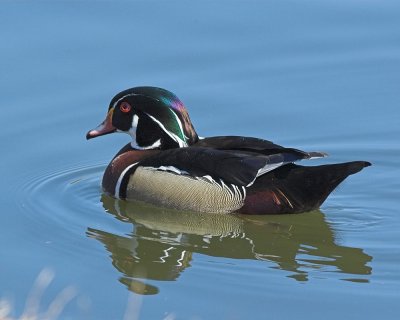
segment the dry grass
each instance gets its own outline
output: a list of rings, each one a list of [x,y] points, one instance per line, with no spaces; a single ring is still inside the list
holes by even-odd
[[[71,286],[68,286],[59,293],[50,304],[45,311],[41,311],[40,303],[44,292],[54,278],[54,274],[50,269],[45,269],[40,272],[27,299],[24,310],[21,315],[15,318],[11,315],[13,312],[13,305],[8,299],[0,299],[0,320],[52,320],[58,318],[68,303],[75,297],[77,293],[75,288]]]
[[[15,317],[12,315],[14,311],[12,302],[4,298],[0,298],[0,320],[55,320],[59,318],[66,305],[77,296],[77,291],[73,286],[69,286],[63,289],[54,299],[49,305],[45,311],[42,311],[41,300],[46,289],[51,283],[54,278],[54,273],[48,269],[44,269],[40,273],[34,283],[26,301],[24,310],[20,316]],[[131,289],[134,293],[129,296],[125,313],[123,320],[136,320],[140,319],[140,312],[143,301],[143,292],[145,292],[145,287],[144,283],[132,281]],[[167,313],[162,320],[173,320],[177,318],[174,313]]]

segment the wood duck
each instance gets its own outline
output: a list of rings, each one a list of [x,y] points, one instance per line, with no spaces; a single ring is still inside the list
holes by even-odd
[[[308,211],[318,208],[335,188],[348,176],[358,172],[371,164],[365,161],[358,161],[307,167],[294,164],[297,160],[326,157],[324,152],[307,152],[292,148],[287,148],[262,139],[237,136],[221,136],[201,138],[197,135],[184,105],[172,92],[156,87],[135,87],[119,93],[111,100],[106,118],[99,126],[87,133],[86,138],[88,139],[116,132],[123,132],[131,135],[132,141],[121,149],[111,161],[105,171],[102,182],[104,192],[120,199],[144,201],[155,205],[180,210],[220,213],[267,214],[296,213]]]

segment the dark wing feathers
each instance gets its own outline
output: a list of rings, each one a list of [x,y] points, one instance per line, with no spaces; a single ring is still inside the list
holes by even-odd
[[[270,141],[257,138],[250,137],[234,136],[217,136],[211,137],[204,138],[198,141],[194,146],[215,148],[222,149],[251,149],[260,151],[266,149],[274,149],[278,148],[279,149],[283,148],[283,147],[274,143]]]
[[[313,152],[309,153],[298,149],[290,148],[286,148],[282,146],[275,144],[270,141],[257,138],[250,137],[234,136],[218,136],[214,137],[210,137],[202,139],[197,142],[192,146],[200,147],[204,147],[213,148],[221,150],[237,150],[248,151],[266,155],[270,155],[284,152],[287,153],[291,153],[299,156],[303,159],[314,157],[323,157],[327,155],[325,153],[317,152]]]
[[[218,150],[209,148],[195,147],[181,148],[165,150],[157,155],[148,158],[140,162],[140,166],[149,167],[163,167],[172,166],[189,173],[190,175],[199,177],[208,175],[217,180],[222,179],[225,183],[234,184],[240,186],[246,186],[252,183],[259,174],[259,171],[267,167],[265,172],[272,170],[282,164],[298,160],[302,158],[295,154],[289,153],[283,153],[271,155],[262,155],[240,151],[224,150]],[[270,170],[267,169],[270,165]]]
[[[235,136],[220,136],[201,139],[196,143],[187,148],[179,148],[164,150],[160,153],[144,160],[140,162],[140,166],[147,166],[156,168],[172,166],[193,176],[210,176],[217,181],[221,179],[226,183],[241,186],[247,186],[253,183],[256,178],[285,164],[313,157],[323,157],[325,154],[317,152],[308,153],[303,151],[291,148],[285,148],[269,141],[256,138]]]

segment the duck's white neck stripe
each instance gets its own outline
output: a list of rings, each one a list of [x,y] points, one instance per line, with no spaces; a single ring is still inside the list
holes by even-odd
[[[158,148],[160,145],[161,147],[161,139],[159,139],[153,143],[154,144],[148,146],[142,147],[137,144],[136,139],[133,139],[131,143],[132,148],[139,150],[146,150]]]
[[[138,164],[138,162],[135,163],[130,165],[123,170],[117,181],[115,189],[115,197],[119,199],[120,199],[120,189],[122,181],[124,177],[128,170],[132,168],[134,166]]]

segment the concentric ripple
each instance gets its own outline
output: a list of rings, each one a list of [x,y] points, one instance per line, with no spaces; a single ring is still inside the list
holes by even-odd
[[[55,238],[59,239],[60,236],[67,235],[70,239],[78,234],[82,236],[88,226],[97,225],[112,219],[109,216],[104,214],[104,210],[100,202],[101,190],[100,184],[105,165],[103,164],[94,164],[90,165],[79,165],[71,167],[62,168],[44,172],[37,172],[35,176],[25,177],[24,184],[17,187],[19,193],[23,195],[18,201],[23,218],[30,227],[27,236],[32,237],[34,242],[41,238],[44,242],[50,242]]]

